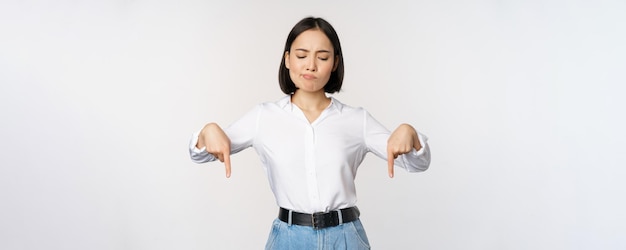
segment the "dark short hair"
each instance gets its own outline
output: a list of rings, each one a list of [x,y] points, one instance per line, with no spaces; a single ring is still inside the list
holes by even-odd
[[[328,82],[327,83],[324,88],[325,92],[330,93],[340,92],[344,75],[344,66],[342,52],[339,39],[337,34],[333,27],[325,20],[321,18],[307,17],[298,22],[292,29],[287,38],[284,50],[282,54],[282,58],[279,70],[279,82],[281,90],[286,94],[291,94],[295,92],[297,88],[291,78],[285,64],[285,52],[289,52],[294,41],[300,34],[308,30],[314,29],[318,29],[324,33],[329,39],[333,47],[335,56],[334,59],[337,59],[337,68],[332,72]]]

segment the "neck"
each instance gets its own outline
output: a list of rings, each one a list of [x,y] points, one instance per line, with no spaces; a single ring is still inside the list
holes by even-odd
[[[296,105],[303,110],[323,110],[329,106],[330,100],[326,95],[324,91],[310,92],[306,92],[297,90],[291,97],[291,102]]]

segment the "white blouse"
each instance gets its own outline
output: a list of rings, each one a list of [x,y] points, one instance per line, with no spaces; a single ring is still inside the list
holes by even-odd
[[[309,123],[303,112],[290,101],[290,95],[277,101],[260,104],[224,130],[231,141],[231,153],[234,154],[252,146],[259,156],[267,176],[278,206],[300,212],[306,213],[325,212],[355,206],[357,200],[354,180],[358,167],[368,152],[372,152],[381,159],[387,160],[387,142],[390,132],[362,108],[355,108],[343,104],[331,96],[331,103],[314,122]],[[394,164],[411,172],[420,172],[428,169],[430,162],[430,152],[426,136],[418,132],[418,137],[422,148],[400,156],[395,160]],[[192,136],[189,147],[192,162],[201,163],[217,160],[214,156],[203,149],[196,148],[199,131]]]

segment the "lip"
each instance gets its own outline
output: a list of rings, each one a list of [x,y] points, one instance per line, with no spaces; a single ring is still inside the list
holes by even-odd
[[[311,74],[303,74],[302,77],[307,80],[313,80],[318,78]]]

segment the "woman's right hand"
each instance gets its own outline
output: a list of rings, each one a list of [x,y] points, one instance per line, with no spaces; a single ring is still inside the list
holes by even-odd
[[[206,151],[214,156],[218,159],[225,164],[226,172],[226,177],[229,178],[231,174],[230,155],[230,140],[221,128],[215,123],[209,123],[202,129],[199,135],[198,142],[196,146],[198,148],[206,147]]]

